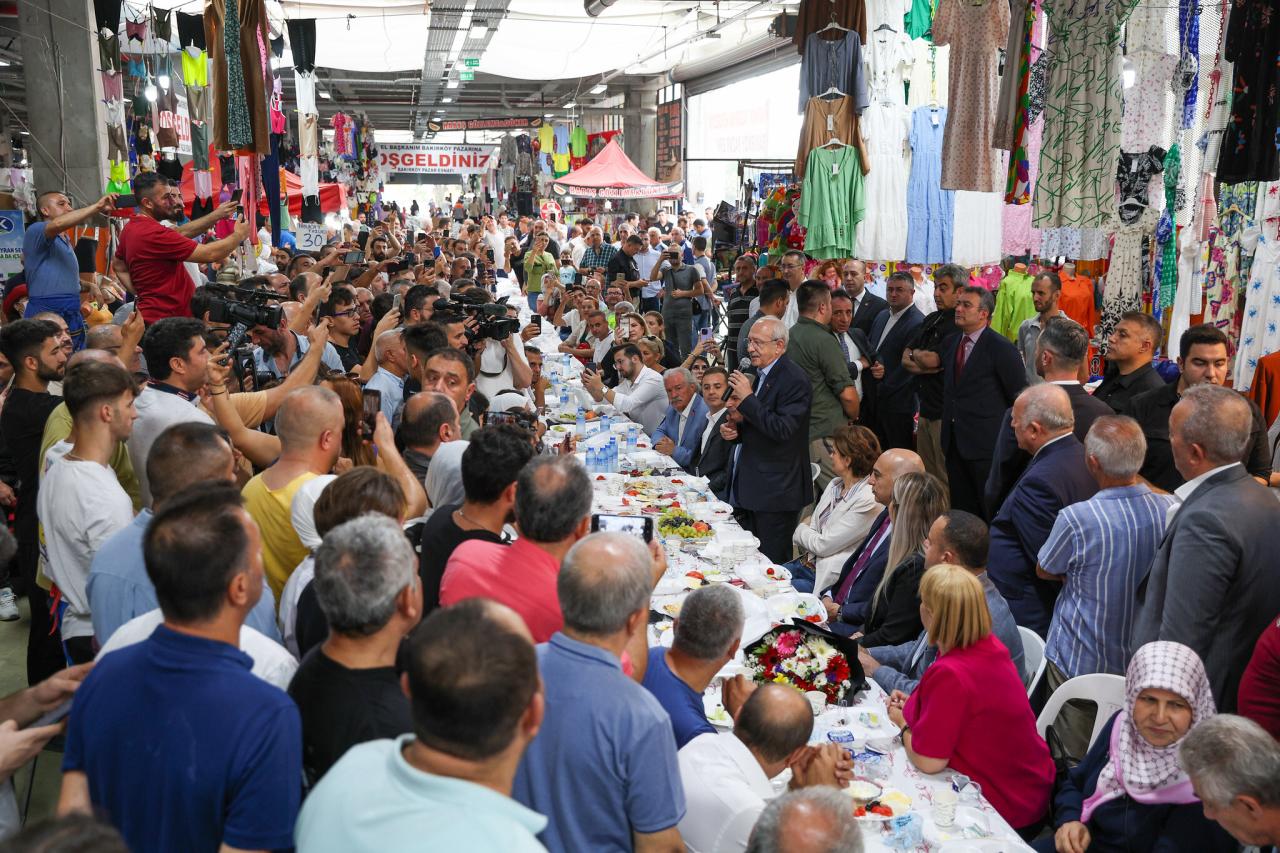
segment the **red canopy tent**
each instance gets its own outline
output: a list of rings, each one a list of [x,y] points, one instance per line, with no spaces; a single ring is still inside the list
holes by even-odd
[[[625,154],[616,139],[611,139],[605,147],[584,166],[552,182],[554,191],[560,195],[569,195],[580,198],[611,199],[674,198],[683,197],[683,182],[658,183],[640,170]]]
[[[319,183],[320,205],[322,213],[336,212],[348,207],[346,188],[340,184],[332,183]],[[297,219],[301,216],[303,195],[301,178],[292,172],[284,171],[285,181],[285,189],[290,217]],[[195,194],[193,171],[191,162],[183,166],[183,176],[181,186],[186,212],[189,217]],[[265,199],[259,201],[259,215],[265,218],[269,216],[269,210]]]

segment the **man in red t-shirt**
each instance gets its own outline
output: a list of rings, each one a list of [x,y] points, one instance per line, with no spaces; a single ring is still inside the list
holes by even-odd
[[[1255,721],[1276,738],[1280,740],[1280,619],[1276,619],[1269,624],[1256,643],[1251,659],[1242,676],[1238,692],[1238,713]]]
[[[122,231],[116,256],[127,266],[133,289],[137,297],[137,307],[147,324],[172,316],[191,317],[190,301],[196,285],[182,264],[189,262],[200,264],[220,261],[228,257],[249,235],[249,226],[242,218],[230,236],[212,243],[198,244],[189,238],[204,232],[215,222],[236,214],[238,203],[227,202],[205,217],[174,228],[166,227],[162,221],[182,218],[183,204],[180,188],[156,173],[142,173],[134,181],[134,189],[138,202],[138,213]]]

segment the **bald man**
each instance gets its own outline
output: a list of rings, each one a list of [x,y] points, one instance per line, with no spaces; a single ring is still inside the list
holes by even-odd
[[[852,553],[834,583],[824,591],[823,597],[832,630],[847,636],[858,630],[866,618],[874,593],[886,569],[892,527],[887,508],[896,479],[906,473],[923,473],[925,469],[921,457],[913,451],[895,448],[883,452],[874,466],[870,479],[876,502],[885,507],[872,525],[865,539]]]
[[[276,415],[275,424],[281,447],[280,454],[275,463],[249,481],[243,489],[245,509],[256,522],[261,532],[264,571],[277,601],[289,576],[307,553],[291,523],[291,506],[294,495],[301,486],[318,475],[330,473],[339,458],[344,419],[341,401],[333,391],[320,386],[311,386],[292,392],[282,403]]]

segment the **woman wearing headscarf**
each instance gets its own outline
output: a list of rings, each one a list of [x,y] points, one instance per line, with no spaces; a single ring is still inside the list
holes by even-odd
[[[1178,643],[1159,640],[1140,647],[1126,670],[1125,706],[1105,725],[1082,762],[1067,775],[1055,799],[1055,834],[1033,845],[1042,853],[1120,853],[1177,853],[1227,853],[1238,848],[1233,840],[1217,823],[1207,819],[1178,758],[1178,746],[1189,731],[1217,712],[1202,662],[1193,649]]]
[[[463,454],[469,444],[467,440],[441,443],[433,455],[425,479],[425,488],[431,508],[462,503],[465,497],[462,482],[461,470]]]

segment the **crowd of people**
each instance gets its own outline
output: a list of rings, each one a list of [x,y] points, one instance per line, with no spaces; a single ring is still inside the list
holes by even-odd
[[[1179,375],[1167,384],[1151,365],[1163,331],[1147,314],[1127,314],[1115,329],[1101,386],[1084,388],[1091,333],[1060,313],[1055,273],[1035,278],[1036,316],[1010,341],[989,327],[997,298],[953,264],[938,267],[927,299],[909,273],[892,273],[877,297],[858,259],[819,268],[796,250],[767,265],[744,253],[720,276],[706,222],[628,215],[608,224],[490,216],[425,224],[396,210],[338,234],[317,254],[276,247],[257,261],[230,258],[248,233],[233,202],[187,223],[177,188],[151,175],[137,180],[138,214],[125,226],[110,274],[122,289],[98,318],[68,279],[69,229],[114,205],[112,196],[78,210],[60,193],[43,193],[26,245],[26,315],[0,325],[5,374],[0,501],[13,508],[13,536],[0,536],[0,620],[22,619],[14,593],[26,595],[28,688],[0,701],[0,774],[9,777],[66,728],[58,819],[23,831],[18,850],[61,836],[95,840],[93,849],[350,851],[418,847],[476,850],[860,851],[862,840],[846,795],[854,762],[837,744],[814,745],[810,702],[791,686],[727,679],[721,689],[732,732],[714,729],[702,696],[742,645],[745,616],[738,592],[713,584],[687,596],[668,647],[648,647],[649,599],[668,566],[659,543],[591,529],[592,480],[566,444],[542,440],[553,401],[543,351],[578,359],[583,393],[641,426],[658,452],[707,483],[799,590],[819,596],[831,631],[857,641],[860,670],[883,689],[907,759],[923,773],[965,773],[1005,821],[1040,850],[1221,850],[1280,841],[1280,579],[1267,569],[1266,535],[1279,521],[1266,426],[1257,408],[1224,385],[1230,343],[1215,327],[1194,326],[1172,343]],[[1047,740],[1037,732],[1032,687],[1042,647],[1046,692],[1081,674],[1124,676],[1124,707],[1098,727],[1089,709],[1068,703]],[[0,795],[0,840],[20,829]],[[787,769],[790,789],[777,796],[771,780]],[[197,239],[233,220],[224,239]]]

